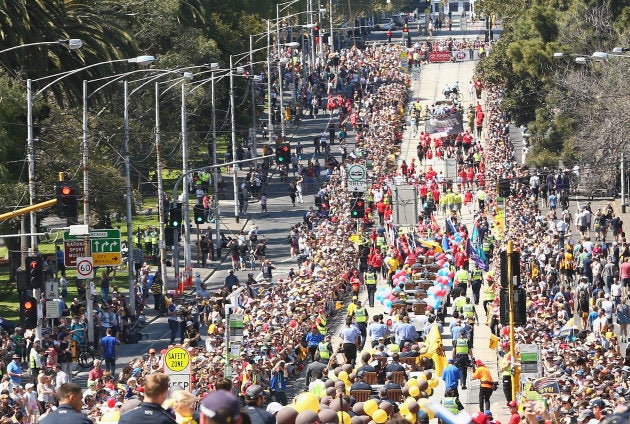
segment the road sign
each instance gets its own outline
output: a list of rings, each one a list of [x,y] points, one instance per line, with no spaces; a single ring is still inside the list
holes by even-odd
[[[94,271],[93,262],[91,257],[81,257],[77,259],[77,279],[92,279],[94,276]]]
[[[411,72],[411,75],[413,79],[420,79],[421,75],[421,69],[418,67],[414,67]]]
[[[347,186],[350,191],[365,191],[366,187],[367,173],[366,166],[358,164],[353,164],[348,168],[347,175]]]
[[[47,300],[58,299],[59,297],[59,282],[57,281],[49,280],[44,283],[45,293],[45,299]]]
[[[85,240],[64,240],[64,263],[66,267],[75,267],[77,263],[77,258],[86,256],[86,245]]]
[[[169,387],[179,386],[181,389],[191,391],[191,360],[190,355],[187,350],[178,346],[169,349],[164,356],[164,371],[170,378]]]
[[[61,315],[59,309],[59,305],[58,301],[52,300],[48,301],[46,301],[46,319],[52,319],[59,318]]]
[[[101,230],[93,230],[89,232],[90,246],[94,265],[99,266],[116,266],[121,264],[121,251],[120,230],[116,229],[103,229]],[[64,246],[67,250],[67,243],[72,243],[72,247],[79,240],[84,244],[84,237],[71,235],[69,232],[64,232]],[[83,255],[69,255],[66,251],[66,266],[75,266],[77,256],[86,256],[83,249]]]
[[[541,361],[540,346],[531,344],[520,344],[519,348],[521,355],[521,375],[526,377],[535,378],[540,377],[541,373]]]

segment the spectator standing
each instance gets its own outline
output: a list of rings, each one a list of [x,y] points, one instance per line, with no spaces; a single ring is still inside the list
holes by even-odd
[[[112,329],[108,328],[106,331],[106,336],[101,339],[102,353],[103,357],[105,361],[105,370],[110,372],[113,375],[115,375],[115,363],[117,354],[116,350],[116,346],[121,343],[112,335]]]

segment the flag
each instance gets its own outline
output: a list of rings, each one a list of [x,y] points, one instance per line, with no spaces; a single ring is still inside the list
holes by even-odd
[[[441,246],[443,251],[446,252],[451,250],[449,242],[447,237],[445,236],[447,235],[443,235],[442,240],[442,246]]]
[[[473,244],[477,245],[479,242],[479,238],[480,238],[477,221],[475,221],[471,234],[470,240],[471,240]]]
[[[558,333],[553,336],[558,337],[572,338],[574,330],[577,330],[577,326],[575,326],[574,319],[574,317],[571,317],[564,326],[560,329]]]
[[[433,232],[438,233],[440,230],[440,228],[435,217],[433,213],[431,213],[431,228]]]
[[[500,339],[496,336],[492,334],[490,336],[488,348],[492,350],[496,350],[498,346],[498,343]]]
[[[445,221],[445,232],[453,235],[457,233],[457,232],[453,224],[450,219],[446,218]]]
[[[434,363],[436,372],[438,376],[441,376],[444,369],[447,365],[447,359],[445,353],[442,342],[442,338],[438,326],[434,324],[431,329],[424,344],[427,346],[427,352],[426,356],[431,358]]]

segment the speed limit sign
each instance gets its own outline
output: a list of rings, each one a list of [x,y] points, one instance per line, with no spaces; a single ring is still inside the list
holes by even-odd
[[[93,261],[91,257],[78,257],[76,261],[77,261],[77,279],[89,279],[93,278],[94,274]]]

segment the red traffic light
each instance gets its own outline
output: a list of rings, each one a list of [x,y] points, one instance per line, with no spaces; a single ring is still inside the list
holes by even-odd
[[[288,146],[282,146],[282,148],[281,148],[283,152],[288,152],[289,150]]]
[[[33,308],[34,306],[33,302],[29,300],[28,300],[23,303],[23,306],[25,310],[29,310]]]
[[[356,206],[360,208],[361,207],[363,207],[363,201],[360,201],[360,200],[356,202]]]
[[[30,268],[32,269],[36,269],[38,266],[38,262],[36,261],[31,261],[30,264]]]
[[[72,193],[72,188],[68,186],[63,186],[61,189],[61,194],[65,196],[71,195]]]

